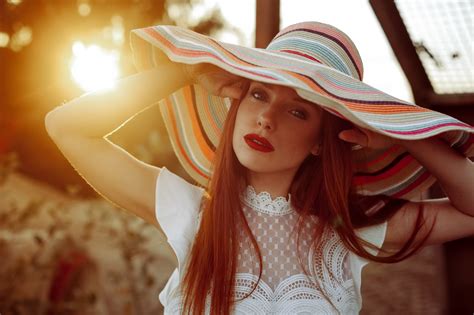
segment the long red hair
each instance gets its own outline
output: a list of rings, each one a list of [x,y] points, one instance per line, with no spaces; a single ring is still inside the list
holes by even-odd
[[[380,223],[387,220],[408,201],[380,195],[367,197],[356,194],[352,188],[351,182],[354,172],[351,155],[351,145],[340,140],[337,135],[340,131],[352,127],[349,122],[323,111],[322,123],[321,156],[310,155],[303,162],[297,172],[290,187],[292,205],[300,216],[297,231],[298,237],[308,216],[317,215],[320,223],[313,234],[314,243],[318,241],[323,229],[329,226],[335,230],[347,248],[360,256],[377,262],[392,263],[405,259],[417,251],[423,244],[429,234],[423,236],[421,242],[415,242],[416,235],[424,223],[421,207],[412,233],[403,247],[390,255],[382,257],[373,255],[363,247],[375,247],[356,236],[355,229]],[[236,157],[232,145],[233,132],[238,108],[241,101],[248,91],[249,84],[247,81],[242,92],[241,99],[233,101],[229,110],[219,145],[216,149],[211,179],[207,188],[209,198],[202,205],[201,222],[191,249],[183,282],[184,306],[183,313],[200,314],[205,312],[206,302],[210,304],[211,314],[229,314],[234,304],[233,294],[237,265],[239,227],[244,227],[245,233],[249,236],[260,263],[260,281],[262,270],[262,258],[256,241],[247,223],[241,207],[239,196],[246,183],[245,170]],[[366,216],[366,210],[381,202],[385,204],[374,216]]]

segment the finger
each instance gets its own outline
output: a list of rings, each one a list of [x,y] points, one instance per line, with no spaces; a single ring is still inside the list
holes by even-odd
[[[241,95],[242,91],[242,89],[241,87],[237,85],[232,85],[234,86],[226,86],[222,88],[219,94],[221,94],[218,96],[225,97],[229,97],[235,99],[239,99]]]
[[[228,78],[225,82],[221,87],[219,92],[219,96],[226,97],[230,97],[236,99],[240,98],[243,90],[243,79],[237,76],[233,76],[232,78]]]
[[[366,135],[362,132],[356,129],[351,129],[347,130],[344,130],[339,133],[339,138],[345,141],[358,144],[363,146],[367,146],[368,139]]]

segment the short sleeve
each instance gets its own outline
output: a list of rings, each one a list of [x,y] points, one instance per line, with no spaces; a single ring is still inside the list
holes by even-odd
[[[198,186],[192,185],[182,178],[171,172],[166,167],[162,167],[156,182],[155,215],[158,222],[165,234],[168,242],[176,254],[178,261],[178,269],[181,275],[182,268],[191,245],[194,239],[199,223],[199,211],[202,197],[204,193],[204,189]]]
[[[383,244],[385,238],[387,226],[387,222],[385,222],[380,224],[372,226],[361,228],[356,230],[356,235],[368,242],[380,248]],[[371,261],[361,257],[350,251],[350,265],[353,278],[356,289],[358,293],[358,297],[360,305],[362,305],[362,301],[360,292],[361,286],[361,276],[363,267]],[[370,254],[377,255],[379,250],[368,247],[364,247]]]

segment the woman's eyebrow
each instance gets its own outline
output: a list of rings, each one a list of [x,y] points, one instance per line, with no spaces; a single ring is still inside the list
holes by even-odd
[[[301,98],[297,97],[296,97],[292,99],[294,100],[292,101],[294,101],[310,105],[312,106],[315,105],[315,104],[311,102]]]
[[[310,101],[297,97],[298,98],[293,98],[293,101],[295,101],[309,106],[318,108],[319,106],[319,105]]]
[[[275,89],[274,88],[272,84],[264,83],[265,82],[254,81],[255,84],[258,85],[262,86],[271,90]]]

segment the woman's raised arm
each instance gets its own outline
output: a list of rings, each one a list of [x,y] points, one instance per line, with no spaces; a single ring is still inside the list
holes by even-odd
[[[137,114],[183,86],[197,82],[212,90],[215,94],[232,97],[240,95],[239,85],[233,86],[238,77],[227,74],[223,71],[211,66],[188,66],[177,63],[169,63],[162,66],[127,77],[118,81],[115,88],[86,94],[52,110],[45,116],[45,127],[51,138],[74,168],[93,189],[110,202],[142,218],[162,230],[156,219],[155,208],[157,202],[155,194],[156,182],[161,170],[159,167],[142,162],[105,137]]]
[[[45,126],[48,134],[68,161],[90,186],[103,197],[112,203],[142,218],[146,221],[154,225],[163,232],[156,219],[155,212],[155,184],[161,169],[143,162],[107,139],[106,135],[112,132],[134,116],[173,92],[180,87],[190,83],[182,65],[174,63],[170,63],[157,68],[126,77],[118,81],[114,88],[85,94],[56,108],[47,114],[45,118]]]
[[[341,139],[367,147],[378,148],[383,148],[395,143],[401,145],[435,176],[448,198],[432,199],[417,201],[409,201],[388,221],[387,232],[384,244],[385,248],[399,248],[406,242],[414,227],[420,203],[424,205],[424,217],[426,222],[418,236],[418,240],[427,234],[433,224],[433,229],[426,241],[425,245],[439,244],[460,238],[474,236],[474,194],[472,193],[474,180],[474,163],[457,152],[443,141],[434,137],[420,140],[413,140],[409,141],[390,138],[363,128],[345,130],[339,135]]]

